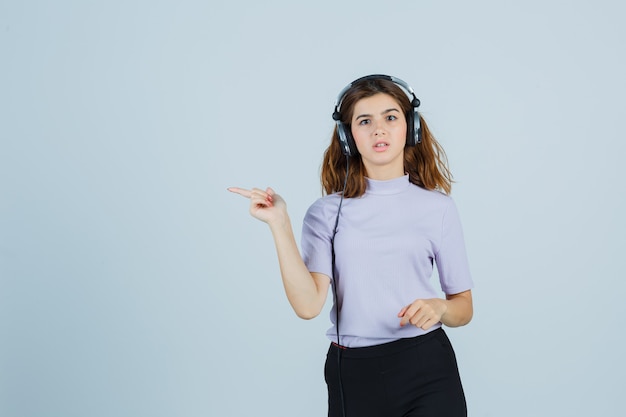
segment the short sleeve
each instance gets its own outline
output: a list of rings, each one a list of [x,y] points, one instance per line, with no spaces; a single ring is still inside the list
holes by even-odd
[[[324,274],[332,278],[332,258],[331,249],[332,227],[328,217],[328,212],[324,199],[319,199],[308,209],[303,221],[301,241],[302,257],[309,271]]]
[[[470,272],[462,227],[458,212],[455,203],[450,197],[448,203],[443,215],[442,220],[441,237],[439,247],[435,257],[440,280],[441,288],[446,294],[456,294],[473,288],[473,281]]]

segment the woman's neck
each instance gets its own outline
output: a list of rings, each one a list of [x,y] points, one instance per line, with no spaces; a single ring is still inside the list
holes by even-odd
[[[403,167],[381,166],[375,167],[366,167],[366,176],[371,179],[381,181],[385,181],[401,177],[405,175]]]

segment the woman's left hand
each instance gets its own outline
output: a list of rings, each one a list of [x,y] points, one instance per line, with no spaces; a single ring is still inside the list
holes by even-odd
[[[447,310],[447,301],[439,298],[435,298],[433,299],[419,299],[408,305],[402,308],[398,315],[401,327],[410,324],[422,329],[427,330],[436,324],[440,322],[442,317]]]

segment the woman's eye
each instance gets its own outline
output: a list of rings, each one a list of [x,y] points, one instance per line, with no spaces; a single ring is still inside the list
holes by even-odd
[[[370,123],[370,120],[368,119],[362,119],[359,123],[359,125],[366,125]]]
[[[387,118],[387,120],[393,121],[398,119],[397,118],[395,115],[390,115]]]

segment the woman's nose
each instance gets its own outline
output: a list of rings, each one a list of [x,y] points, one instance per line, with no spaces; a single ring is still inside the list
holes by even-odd
[[[379,136],[385,134],[385,130],[384,130],[382,125],[380,123],[376,125],[375,126],[374,134],[377,136]]]

